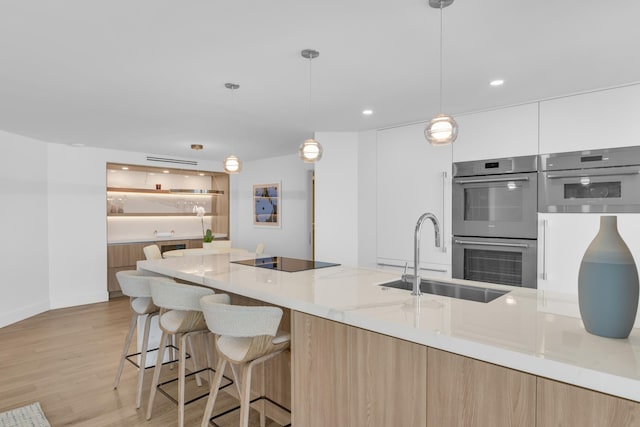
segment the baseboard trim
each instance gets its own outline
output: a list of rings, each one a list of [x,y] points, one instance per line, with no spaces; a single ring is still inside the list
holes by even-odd
[[[0,315],[0,327],[4,327],[44,312],[50,310],[50,304],[49,300],[44,300],[27,306],[21,307],[15,310]]]
[[[109,294],[107,290],[100,292],[96,292],[88,294],[75,295],[64,298],[51,299],[51,309],[63,308],[103,302],[109,301]]]

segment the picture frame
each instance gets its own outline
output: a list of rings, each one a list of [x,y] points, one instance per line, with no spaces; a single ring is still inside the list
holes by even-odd
[[[253,226],[277,228],[281,226],[281,186],[279,182],[274,183],[260,184],[253,185]]]

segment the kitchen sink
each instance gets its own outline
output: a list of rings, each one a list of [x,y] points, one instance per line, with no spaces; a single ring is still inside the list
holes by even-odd
[[[492,301],[509,292],[507,291],[488,288],[465,285],[422,279],[420,286],[421,292],[436,295],[478,302],[487,303]],[[402,289],[411,291],[413,288],[413,284],[402,280],[398,280],[378,285],[384,288],[391,288]]]

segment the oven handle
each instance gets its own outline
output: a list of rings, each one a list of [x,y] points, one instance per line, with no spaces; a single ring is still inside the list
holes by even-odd
[[[595,177],[616,176],[631,175],[636,175],[640,173],[640,171],[636,168],[631,169],[617,169],[616,171],[608,170],[603,171],[591,170],[584,170],[582,174],[580,174],[575,171],[571,171],[555,173],[547,173],[546,177],[549,179],[572,178],[576,178]]]
[[[512,243],[490,242],[485,242],[471,241],[454,239],[454,243],[458,244],[467,245],[491,246],[508,247],[529,248],[529,245],[525,243]]]
[[[509,177],[491,178],[469,179],[456,179],[454,182],[457,184],[466,184],[481,183],[502,182],[525,181],[529,180],[529,176],[520,176],[518,177]]]

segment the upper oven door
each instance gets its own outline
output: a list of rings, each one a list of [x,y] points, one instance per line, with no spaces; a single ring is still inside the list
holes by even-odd
[[[537,172],[526,173],[454,178],[452,193],[453,205],[452,209],[453,221],[453,234],[460,236],[498,237],[515,238],[524,238],[537,239]]]
[[[573,212],[578,213],[622,213],[626,212],[633,213],[640,212],[640,166],[635,166],[622,167],[542,172],[539,190],[540,212],[557,213]]]

